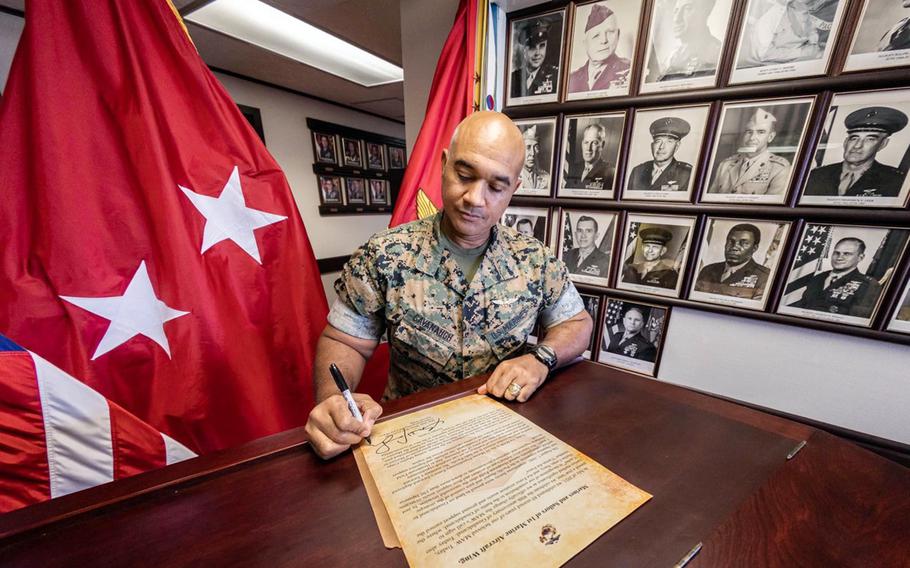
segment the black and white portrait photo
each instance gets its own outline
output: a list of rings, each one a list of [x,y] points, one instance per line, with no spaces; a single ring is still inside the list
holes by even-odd
[[[563,210],[562,225],[559,238],[558,255],[564,261],[573,281],[602,286],[608,286],[614,239],[618,214],[598,211]]]
[[[561,74],[560,66],[566,14],[565,9],[512,21],[510,30],[507,105],[533,104],[557,101]]]
[[[562,196],[613,199],[616,180],[616,169],[625,121],[625,112],[595,115],[569,116],[565,118],[563,130],[563,151],[560,169],[561,173],[557,195]]]
[[[699,161],[710,105],[654,109],[635,112],[623,194],[623,199],[674,201],[689,201],[695,181],[696,168]]]
[[[367,158],[367,168],[375,170],[387,170],[385,158],[384,145],[379,143],[366,142]]]
[[[359,167],[363,167],[362,151],[360,140],[342,137],[343,166]]]
[[[731,74],[730,84],[783,79],[821,75],[826,73],[848,0],[749,0],[744,24],[741,30],[735,58],[735,67]]]
[[[525,149],[525,158],[519,175],[521,183],[515,195],[551,196],[552,170],[555,142],[556,118],[544,118],[542,119],[516,120],[514,122],[521,132]]]
[[[325,133],[313,132],[313,136],[316,160],[319,163],[336,164],[338,156],[336,138],[334,135]]]
[[[625,231],[622,236],[622,265],[617,284],[617,288],[672,297],[679,297],[682,281],[682,276],[691,247],[696,217],[646,215],[631,213],[627,215]]]
[[[569,73],[567,84],[566,100],[572,100],[625,95],[629,93],[631,74],[641,14],[641,2],[626,0],[604,0],[596,2],[578,5],[575,9],[569,54]]]
[[[345,177],[345,200],[346,204],[366,204],[366,195],[363,178]]]
[[[854,35],[852,44],[844,65],[844,71],[856,71],[900,66],[910,64],[910,0],[866,0]]]
[[[900,296],[900,300],[890,319],[887,329],[893,331],[904,333],[910,333],[910,280],[904,286],[903,291]]]
[[[780,259],[785,247],[790,227],[789,222],[766,221],[720,218],[708,218],[704,232],[689,298],[710,303],[730,305],[748,309],[763,310],[768,300],[769,288],[777,271]]]
[[[601,297],[596,295],[586,294],[582,293],[580,295],[584,305],[585,309],[591,317],[596,326],[599,321],[599,310],[601,303]],[[591,334],[589,343],[582,355],[586,359],[591,359],[594,351],[596,332]]]
[[[545,208],[523,207],[507,207],[501,221],[503,225],[514,229],[518,232],[526,236],[533,237],[545,244],[548,244],[549,214],[549,209]]]
[[[323,175],[319,175],[318,178],[321,202],[324,204],[342,204],[343,200],[342,195],[342,184],[340,176]]]
[[[656,367],[667,325],[668,308],[650,304],[605,298],[605,313],[601,337],[601,342],[597,360],[608,365],[641,373],[650,376],[655,376]]]
[[[710,164],[706,190],[700,200],[708,202],[784,204],[793,176],[793,162],[798,155],[806,134],[808,120],[815,96],[801,98],[725,104],[722,111]]]
[[[401,147],[391,146],[388,147],[389,153],[389,157],[390,169],[403,169],[405,165],[405,149]]]
[[[656,0],[652,14],[646,51],[645,67],[640,92],[645,93],[712,87],[716,85],[719,64],[732,11],[733,0]]]
[[[909,230],[903,229],[806,223],[803,230],[778,309],[780,313],[865,327],[869,327],[878,309],[896,264],[906,248]]]
[[[388,180],[368,179],[369,193],[369,203],[375,205],[389,205]]]
[[[817,146],[799,203],[810,205],[864,206],[871,207],[905,207],[910,186],[907,179],[907,169],[910,164],[910,129],[907,124],[910,113],[910,89],[894,90],[834,95],[825,117]]]

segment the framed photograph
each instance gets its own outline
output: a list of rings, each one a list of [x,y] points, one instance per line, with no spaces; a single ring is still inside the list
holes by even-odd
[[[710,303],[727,305],[756,310],[764,310],[787,240],[791,224],[787,222],[722,218],[708,218],[704,232],[696,266],[696,275],[689,294],[690,299]]]
[[[249,106],[240,104],[236,104],[244,117],[252,127],[262,142],[265,143],[264,132],[261,114],[261,112],[259,108]]]
[[[695,217],[649,215],[629,213],[626,218],[626,229],[624,233],[621,257],[623,261],[622,269],[617,282],[617,288],[670,297],[679,297],[682,284],[682,278],[690,251],[696,219]]]
[[[609,283],[610,270],[617,223],[619,218],[617,213],[593,211],[563,210],[562,221],[557,252],[558,256],[566,264],[571,281],[607,287]]]
[[[616,168],[619,157],[625,118],[625,112],[603,114],[572,116],[565,117],[563,131],[563,152],[561,160],[559,187],[556,195],[563,197],[581,197],[601,199],[613,199],[615,193],[616,177]]]
[[[734,60],[734,67],[729,80],[730,84],[797,78],[824,75],[827,71],[848,0],[749,0]]]
[[[910,65],[910,2],[891,0],[866,0],[862,9],[849,52],[844,65],[843,71],[857,71]]]
[[[525,147],[525,160],[519,176],[522,183],[514,195],[542,196],[547,197],[551,195],[552,183],[552,168],[554,156],[556,121],[555,117],[537,119],[519,120],[513,121],[521,132]]]
[[[555,11],[511,21],[508,47],[507,88],[507,97],[506,104],[510,106],[551,102],[557,102],[561,73],[561,59],[563,40],[565,33],[566,9]]]
[[[344,178],[345,194],[345,204],[366,204],[366,194],[364,180],[363,178],[347,177]]]
[[[887,330],[903,333],[910,333],[910,280],[905,285],[899,303],[887,326]]]
[[[314,152],[317,163],[330,164],[334,165],[338,163],[338,155],[337,140],[334,134],[330,134],[317,132],[313,132]]]
[[[333,175],[317,175],[320,193],[320,200],[322,204],[343,204],[342,185],[341,177]]]
[[[905,249],[910,231],[904,229],[807,223],[803,230],[778,309],[778,313],[869,328],[878,310],[894,269]]]
[[[843,94],[835,94],[824,119],[823,127],[811,164],[812,168],[808,175],[799,201],[799,205],[826,205],[868,207],[906,207],[910,184],[907,178],[907,169],[910,164],[910,130],[907,126],[910,113],[910,89]]]
[[[388,180],[372,179],[368,179],[369,195],[369,203],[375,205],[389,205],[389,184]]]
[[[599,320],[599,310],[601,303],[601,296],[595,295],[580,293],[585,309],[591,317],[594,324],[595,328],[592,332],[588,346],[581,356],[586,359],[593,359],[596,343],[596,327]]]
[[[635,111],[629,155],[627,161],[628,166],[622,195],[623,199],[690,202],[700,158],[710,105],[642,110]]]
[[[374,170],[386,170],[385,146],[380,143],[366,142],[367,160],[367,168]]]
[[[634,0],[602,0],[597,2],[575,5],[573,27],[569,49],[569,72],[565,100],[575,100],[628,95],[630,90],[631,72],[633,66],[642,8],[642,2]]]
[[[640,89],[641,93],[663,92],[699,88],[716,87],[720,60],[732,12],[733,0],[655,0],[649,28],[645,65]]]
[[[544,244],[548,244],[549,226],[549,208],[521,207],[507,207],[501,220],[501,224],[514,229],[518,232],[527,236],[536,238]]]
[[[724,104],[709,166],[710,173],[706,191],[701,198],[701,202],[716,202],[762,204],[785,204],[794,171],[793,164],[798,157],[806,135],[809,119],[815,96],[790,99],[782,99]]]
[[[622,300],[606,297],[605,302],[605,314],[602,327],[600,346],[597,358],[598,362],[611,366],[640,373],[652,377],[656,376],[657,366],[666,332],[669,315],[669,308],[652,304]]]
[[[363,167],[361,140],[343,137],[342,136],[341,141],[343,152],[343,166],[358,167]]]
[[[404,169],[405,165],[405,149],[401,147],[391,146],[388,147],[389,157],[389,163],[390,169]]]

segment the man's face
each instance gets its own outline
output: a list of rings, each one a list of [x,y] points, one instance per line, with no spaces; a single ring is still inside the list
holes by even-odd
[[[533,228],[531,223],[527,220],[523,220],[518,222],[516,229],[518,233],[528,236],[533,236]]]
[[[640,331],[643,325],[643,318],[641,313],[636,310],[629,310],[625,315],[623,321],[625,329],[629,332],[636,333]]]
[[[644,259],[650,262],[660,259],[666,251],[666,247],[658,243],[650,242],[643,243],[642,252]]]
[[[673,11],[673,25],[672,29],[673,33],[676,38],[683,38],[693,40],[697,38],[687,38],[686,34],[689,30],[692,22],[694,9],[694,0],[678,0]],[[703,17],[707,17],[706,13]]]
[[[538,139],[533,137],[524,137],[525,152],[524,167],[529,170],[534,168],[540,151]]]
[[[577,223],[575,234],[577,243],[579,248],[586,249],[593,247],[596,234],[595,224],[592,222],[587,220],[583,220]]]
[[[585,34],[584,42],[587,55],[590,60],[596,62],[604,61],[614,53],[617,46],[618,40],[620,34],[615,15],[609,17],[596,26],[588,30]]]
[[[741,148],[742,153],[753,156],[761,153],[765,151],[770,143],[774,138],[776,134],[771,123],[763,121],[750,121],[746,126],[742,136],[742,142],[743,148]]]
[[[679,144],[679,140],[673,136],[667,135],[657,135],[652,140],[651,147],[652,155],[657,162],[666,162],[673,158]]]
[[[525,47],[525,62],[526,60],[528,70],[532,72],[540,68],[546,56],[547,41],[542,41]]]
[[[860,247],[858,242],[852,241],[845,241],[836,245],[831,256],[831,263],[832,267],[835,271],[842,272],[850,271],[857,266],[864,256],[859,251]]]
[[[599,129],[595,128],[588,128],[583,132],[582,145],[582,155],[583,159],[586,163],[590,163],[594,162],[600,158],[601,152],[604,145],[604,141],[600,135]]]
[[[855,131],[848,134],[844,142],[844,161],[852,165],[859,165],[867,162],[873,160],[878,152],[886,147],[888,142],[889,138],[885,133],[874,131]]]
[[[728,234],[725,245],[725,259],[728,264],[735,265],[741,264],[746,262],[751,258],[757,248],[757,244],[751,232],[745,231],[736,231]]]

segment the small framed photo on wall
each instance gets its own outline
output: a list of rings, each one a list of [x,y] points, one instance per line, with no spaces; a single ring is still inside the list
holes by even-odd
[[[405,148],[394,146],[388,146],[390,169],[404,169],[405,165]]]
[[[623,234],[623,243],[621,256],[623,263],[617,284],[617,288],[670,297],[679,297],[682,284],[683,275],[694,236],[695,217],[649,215],[629,213],[626,218],[626,228]]]
[[[566,9],[555,11],[511,21],[509,38],[507,77],[508,81],[506,105],[510,106],[554,102],[558,100],[561,75],[561,61],[563,38],[565,34]]]
[[[616,228],[619,218],[618,214],[600,211],[563,210],[557,255],[566,264],[571,281],[608,287]]]
[[[367,168],[374,170],[386,170],[385,146],[380,143],[366,142],[367,158]]]
[[[585,309],[591,317],[596,326],[600,320],[599,315],[602,296],[582,293],[580,295],[582,299]],[[591,334],[588,346],[581,356],[585,358],[591,360],[595,351],[596,343],[595,343],[597,334],[595,329]]]
[[[343,204],[342,185],[341,177],[334,175],[317,175],[320,193],[320,201],[324,204]]]
[[[369,203],[373,205],[389,205],[389,184],[388,180],[372,179],[368,179],[369,193]]]
[[[345,202],[348,204],[366,204],[366,195],[363,178],[351,177],[345,177]]]
[[[563,153],[561,159],[559,188],[557,195],[563,197],[583,197],[599,199],[613,199],[615,194],[616,170],[622,140],[625,118],[625,112],[603,114],[570,116],[565,118],[563,130]]]
[[[886,0],[865,0],[848,55],[844,65],[844,72],[886,68],[910,65],[910,3],[904,1]]]
[[[575,6],[568,61],[570,72],[567,79],[566,100],[575,100],[628,95],[630,90],[631,72],[634,60],[642,7],[642,2],[634,0],[602,0]]]
[[[786,79],[824,75],[827,71],[848,0],[749,0],[747,6],[734,61],[734,68],[730,77],[730,84]]]
[[[627,161],[628,167],[622,199],[631,199],[661,201],[690,201],[699,162],[710,105],[669,108],[635,111],[631,144]]]
[[[597,361],[613,367],[637,372],[655,378],[669,318],[669,308],[653,304],[605,297],[604,301],[605,305],[605,313],[601,330],[600,347],[597,357]]]
[[[338,155],[337,140],[334,134],[330,134],[317,132],[313,132],[313,136],[315,153],[317,163],[330,164],[338,164]]]
[[[363,167],[363,163],[361,141],[357,139],[341,137],[343,153],[343,166],[356,167]]]
[[[521,183],[515,195],[541,196],[546,197],[551,196],[552,170],[555,143],[556,117],[521,120],[513,121],[522,134],[525,150],[524,162],[519,175]]]
[[[722,110],[711,159],[708,169],[709,174],[705,192],[701,198],[701,202],[715,202],[761,204],[785,204],[794,173],[793,164],[800,154],[808,126],[808,120],[816,97],[810,96],[792,99],[781,99],[724,104]]]
[[[549,226],[549,208],[519,207],[510,206],[506,208],[505,212],[501,220],[501,224],[514,229],[518,232],[526,236],[535,238],[545,244],[548,244]]]
[[[641,93],[664,92],[698,88],[707,88],[716,86],[720,60],[732,12],[733,0],[655,0],[649,31],[644,71],[642,75]]]
[[[835,94],[824,119],[816,150],[810,163],[811,170],[808,175],[799,201],[799,205],[829,205],[863,207],[905,207],[910,193],[910,182],[907,178],[907,167],[910,163],[910,130],[907,126],[910,113],[910,89]]]
[[[869,328],[879,308],[895,267],[906,248],[909,230],[895,228],[807,223],[803,230],[778,309],[778,313]]]
[[[785,250],[790,223],[786,222],[720,218],[708,218],[704,232],[689,298],[693,300],[763,311],[767,303],[771,284],[774,280],[782,254]]]
[[[903,333],[910,333],[910,280],[905,285],[898,304],[887,326],[887,330]]]

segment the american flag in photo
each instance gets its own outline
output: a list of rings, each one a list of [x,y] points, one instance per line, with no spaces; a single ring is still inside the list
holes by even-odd
[[[627,244],[631,245],[634,242],[638,235],[638,231],[640,223],[636,222],[631,222],[629,225],[629,231],[627,237]]]
[[[570,213],[566,212],[565,215],[563,227],[563,244],[562,246],[563,254],[574,248],[574,241],[573,237]]]
[[[622,311],[624,303],[623,301],[615,300],[608,300],[607,311],[605,319],[605,324],[609,326],[618,323],[622,318]]]
[[[784,294],[783,303],[788,305],[801,299],[804,291],[808,283],[815,274],[821,270],[822,263],[827,254],[831,244],[831,232],[832,226],[827,225],[807,224],[804,235],[796,254]]]

